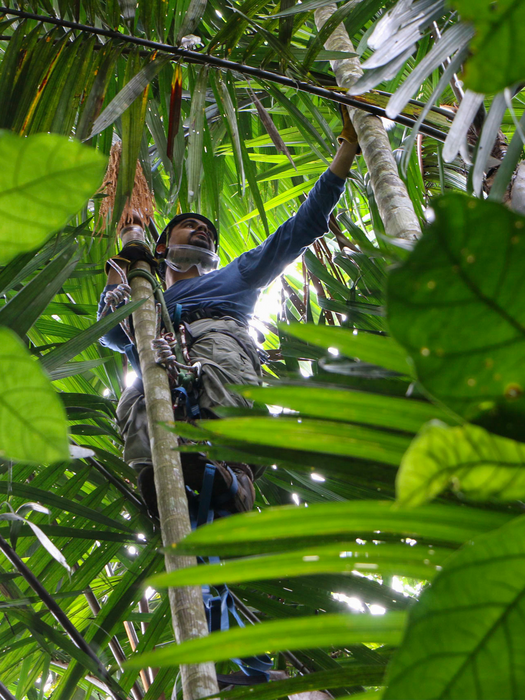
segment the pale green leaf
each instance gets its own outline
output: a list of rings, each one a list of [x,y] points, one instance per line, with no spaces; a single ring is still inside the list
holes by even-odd
[[[0,363],[2,367],[0,378],[0,453],[9,458],[23,461],[45,463],[61,460],[68,461],[69,457],[65,410],[49,381],[38,364],[31,356],[17,336],[7,328],[0,328]]]
[[[426,421],[434,419],[450,420],[445,411],[427,402],[405,398],[387,396],[363,391],[345,390],[332,387],[308,386],[279,386],[263,387],[239,385],[234,389],[246,398],[267,404],[285,407],[298,411],[305,415],[327,419],[359,423],[410,432],[417,432]]]
[[[64,226],[72,215],[80,209],[101,183],[106,160],[97,152],[77,142],[55,134],[38,134],[23,138],[2,130],[0,134],[0,263],[5,263],[21,252],[34,249],[42,244],[51,234]]]
[[[480,427],[473,425],[450,427],[437,421],[427,425],[414,440],[404,456],[396,480],[398,500],[404,505],[419,505],[434,497],[449,486],[475,499],[484,500],[490,499],[507,500],[523,499],[525,495],[525,444],[492,434]]]
[[[267,556],[230,560],[211,565],[190,567],[159,575],[149,580],[147,584],[156,589],[172,586],[235,583],[286,577],[303,576],[328,573],[374,573],[391,575],[396,574],[429,580],[435,575],[436,569],[449,554],[448,550],[397,544],[358,544],[354,541],[350,541]]]

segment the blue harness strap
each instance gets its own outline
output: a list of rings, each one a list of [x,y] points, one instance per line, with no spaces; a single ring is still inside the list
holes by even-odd
[[[198,497],[188,486],[191,525],[193,529],[213,521],[215,515],[225,516],[230,515],[229,511],[214,509],[214,505],[221,506],[232,498],[237,492],[239,487],[237,477],[229,466],[228,470],[232,476],[232,483],[228,491],[212,503],[212,495],[214,482],[217,469],[215,465],[206,464],[204,472],[202,488]],[[219,595],[213,595],[209,585],[202,586],[202,593],[209,632],[229,630],[229,614],[231,613],[240,627],[245,627],[244,622],[237,611],[234,600],[227,585],[214,586]],[[269,655],[264,654],[256,656],[232,659],[247,676],[264,676],[269,681],[269,671],[273,663]],[[220,557],[208,557],[209,564],[215,564],[220,562]],[[197,557],[198,564],[206,563],[202,557]]]
[[[209,631],[225,631],[229,629],[229,613],[231,613],[240,627],[244,627],[245,625],[236,608],[234,600],[229,590],[228,586],[225,584],[215,587],[218,593],[218,596],[213,596],[208,585],[202,586],[203,598]],[[273,664],[272,660],[266,653],[261,655],[232,659],[247,676],[259,676],[264,675],[267,681],[269,680],[269,671]],[[220,558],[212,557],[210,563],[213,558],[217,560]]]
[[[182,305],[178,303],[176,303],[174,308],[172,317],[171,318],[172,323],[174,328],[177,329],[181,321],[182,311]]]
[[[191,396],[185,388],[181,386],[177,386],[172,389],[172,395],[178,394],[184,398],[186,408],[187,416],[192,419],[200,418],[200,409],[197,401],[194,396]]]

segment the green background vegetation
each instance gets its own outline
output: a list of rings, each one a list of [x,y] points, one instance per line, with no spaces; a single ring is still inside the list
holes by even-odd
[[[519,165],[523,152],[525,53],[524,4],[517,1],[462,0],[421,10],[410,54],[399,57],[393,39],[400,26],[384,16],[397,5],[376,0],[341,3],[330,25],[317,33],[312,11],[326,2],[223,1],[33,0],[12,7],[57,19],[58,25],[0,13],[0,491],[3,496],[0,531],[99,657],[98,664],[74,643],[9,560],[0,555],[0,682],[19,700],[89,700],[113,693],[136,700],[176,697],[178,664],[214,660],[222,673],[232,668],[230,657],[268,651],[293,678],[254,688],[250,697],[269,700],[308,690],[329,689],[334,697],[435,698],[523,698],[524,690],[525,551],[523,547],[525,334],[524,305],[525,219],[501,201],[519,208]],[[337,103],[243,72],[243,64],[330,89],[336,86],[324,40],[343,21],[362,61],[377,60],[365,73],[364,107],[385,109],[392,95],[402,103],[401,119],[390,124],[389,138],[424,234],[415,245],[385,237],[364,159],[357,157],[330,231],[264,295],[278,300],[259,320],[269,354],[264,387],[243,387],[240,392],[256,402],[253,411],[223,410],[224,420],[177,426],[178,433],[210,442],[210,457],[270,466],[257,484],[256,510],[198,529],[178,546],[179,553],[224,557],[223,564],[194,567],[165,576],[159,534],[135,494],[136,475],[122,460],[114,409],[126,382],[127,363],[95,341],[125,315],[123,311],[96,323],[96,305],[104,285],[103,262],[115,249],[115,227],[94,231],[102,178],[113,139],[123,140],[117,210],[132,187],[137,157],[154,194],[159,231],[177,208],[197,208],[220,225],[222,265],[262,241],[294,212],[335,153],[340,120]],[[175,646],[166,591],[166,584],[226,584],[262,622]],[[175,46],[191,33],[199,37],[201,58],[183,57],[60,24],[61,19]],[[446,63],[451,56],[467,89],[459,112]],[[171,94],[178,71],[183,79],[179,129]],[[373,51],[369,40],[380,21],[391,46]],[[207,55],[238,63],[232,70],[205,65]],[[488,154],[496,138],[509,141],[495,163]],[[494,181],[483,177],[506,154]],[[290,662],[290,650],[307,671],[302,676]],[[138,670],[148,665],[159,670],[154,677]],[[221,697],[247,697],[243,688]],[[286,409],[273,416],[265,406]]]

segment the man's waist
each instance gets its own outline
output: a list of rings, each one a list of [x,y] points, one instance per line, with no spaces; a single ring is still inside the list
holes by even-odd
[[[180,320],[185,323],[190,324],[196,321],[207,319],[219,319],[228,318],[233,319],[244,326],[248,326],[244,319],[240,319],[230,311],[226,311],[219,308],[209,307],[204,307],[204,308],[193,310],[182,310]]]

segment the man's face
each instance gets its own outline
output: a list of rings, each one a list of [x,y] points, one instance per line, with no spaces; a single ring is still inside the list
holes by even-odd
[[[208,250],[214,251],[215,247],[212,233],[205,222],[189,217],[174,226],[170,231],[169,242],[169,246],[178,245],[191,245],[204,248]]]

